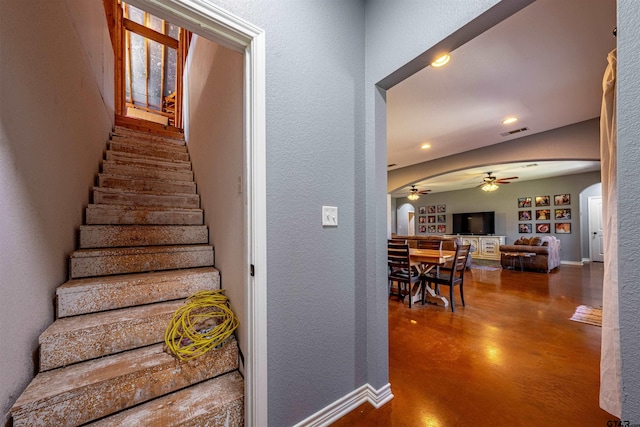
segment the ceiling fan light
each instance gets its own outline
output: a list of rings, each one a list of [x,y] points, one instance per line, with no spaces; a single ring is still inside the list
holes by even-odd
[[[516,117],[508,117],[502,121],[502,124],[506,125],[514,123],[518,121],[518,118]]]
[[[499,187],[498,185],[492,182],[487,182],[480,187],[483,191],[488,192],[492,192],[498,189]]]
[[[431,66],[436,67],[441,67],[445,65],[449,62],[451,58],[449,54],[444,54],[431,63]]]
[[[417,193],[413,192],[408,195],[407,198],[412,201],[415,201],[419,199],[419,195]]]

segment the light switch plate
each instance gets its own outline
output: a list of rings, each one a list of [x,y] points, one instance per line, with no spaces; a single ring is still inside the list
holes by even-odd
[[[322,226],[338,226],[338,208],[333,206],[322,206]]]

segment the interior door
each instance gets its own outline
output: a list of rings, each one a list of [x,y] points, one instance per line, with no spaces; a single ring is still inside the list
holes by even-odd
[[[590,255],[591,261],[600,262],[604,262],[604,255],[603,251],[604,247],[603,236],[602,205],[602,196],[595,196],[588,199],[589,205],[589,225],[590,247]]]
[[[407,236],[411,236],[415,235],[415,213],[413,212],[408,212],[408,223]]]

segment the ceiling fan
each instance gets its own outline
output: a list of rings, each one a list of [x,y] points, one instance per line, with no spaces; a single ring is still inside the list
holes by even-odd
[[[429,193],[432,190],[419,190],[414,186],[416,185],[412,185],[408,196],[407,197],[408,199],[413,201],[418,200],[420,195]]]
[[[510,180],[519,179],[516,176],[512,177],[502,178],[498,179],[498,178],[492,175],[492,172],[487,172],[487,176],[483,178],[483,183],[477,186],[484,191],[490,192],[498,189],[499,185],[504,184],[509,184]]]

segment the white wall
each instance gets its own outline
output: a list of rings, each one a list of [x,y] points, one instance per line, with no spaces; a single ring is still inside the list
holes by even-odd
[[[5,425],[9,417],[9,409],[33,377],[38,353],[38,335],[54,321],[54,290],[67,279],[68,254],[75,249],[77,227],[82,224],[83,215],[111,126],[112,111],[104,105],[114,104],[107,88],[101,93],[102,81],[108,80],[109,71],[104,69],[100,84],[95,82],[96,74],[85,54],[85,48],[98,53],[105,49],[103,35],[107,30],[103,20],[97,20],[95,11],[103,8],[99,0],[92,1],[93,8],[82,8],[92,12],[86,16],[94,30],[101,29],[103,36],[94,38],[96,45],[80,45],[69,15],[77,12],[66,9],[65,2],[1,0],[0,5],[0,209],[0,339],[0,391],[1,425]],[[100,55],[108,65],[109,50]]]
[[[238,337],[241,350],[246,354],[246,338],[245,284],[248,267],[245,262],[244,195],[238,191],[239,179],[244,176],[243,103],[243,75],[244,59],[243,55],[220,46],[206,39],[194,36],[190,49],[185,74],[185,125],[187,142],[206,224],[209,228],[209,241],[215,248],[215,266],[220,270],[222,287],[229,298],[234,312],[241,321]]]

